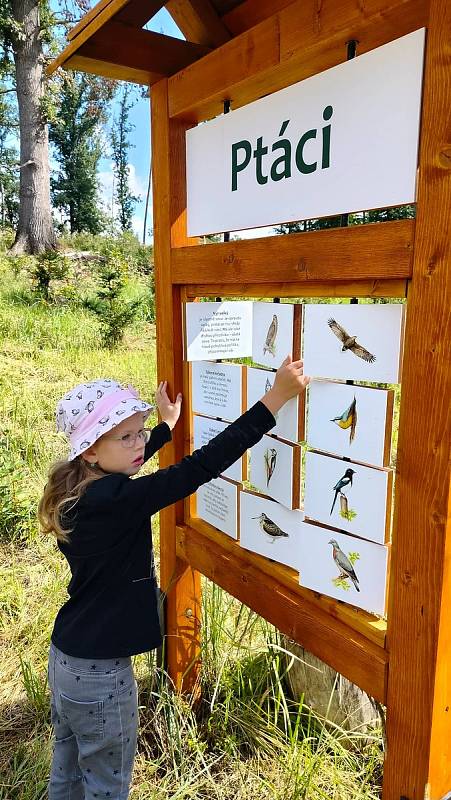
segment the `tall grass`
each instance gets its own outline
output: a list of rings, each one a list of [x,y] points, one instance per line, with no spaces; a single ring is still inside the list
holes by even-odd
[[[66,596],[68,569],[53,540],[39,535],[34,511],[50,462],[65,455],[67,447],[54,428],[54,409],[57,399],[75,383],[103,375],[135,384],[144,397],[151,398],[155,385],[154,328],[140,319],[127,335],[125,344],[111,353],[100,348],[95,320],[75,305],[56,307],[44,303],[26,304],[28,281],[1,260],[0,325],[2,344],[0,363],[0,636],[2,644],[0,695],[0,800],[40,800],[45,797],[51,753],[51,735],[46,668],[48,645],[55,614]],[[200,677],[201,701],[174,693],[167,675],[156,666],[154,654],[144,654],[133,659],[140,689],[140,735],[131,797],[135,800],[247,800],[257,798],[277,800],[376,800],[380,794],[382,755],[379,733],[348,732],[323,720],[287,693],[285,676],[294,657],[284,651],[275,629],[213,584],[203,580],[202,668]],[[158,553],[158,520],[153,521]]]

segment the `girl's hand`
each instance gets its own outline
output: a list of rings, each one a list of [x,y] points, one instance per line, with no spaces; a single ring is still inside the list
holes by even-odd
[[[280,409],[288,400],[304,391],[311,379],[303,374],[303,363],[301,360],[293,362],[290,355],[288,355],[276,373],[276,377],[273,386],[261,399],[261,400],[273,414],[276,414]]]
[[[179,392],[174,403],[171,401],[167,393],[167,380],[159,383],[156,393],[156,402],[162,421],[167,423],[170,429],[173,429],[179,418],[181,410],[182,394]]]

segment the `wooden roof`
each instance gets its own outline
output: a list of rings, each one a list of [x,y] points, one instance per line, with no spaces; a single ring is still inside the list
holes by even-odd
[[[112,78],[150,85],[166,76],[171,76],[208,53],[289,5],[294,0],[171,0],[165,3],[158,0],[100,0],[68,33],[68,45],[49,66],[48,73],[52,73],[59,67],[80,70]],[[143,27],[164,5],[185,37],[186,41],[146,30]]]

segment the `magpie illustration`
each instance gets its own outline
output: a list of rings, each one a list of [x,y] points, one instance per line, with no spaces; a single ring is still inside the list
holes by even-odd
[[[264,453],[264,457],[266,476],[267,486],[268,486],[275,469],[277,460],[277,450],[274,448],[267,448]]]
[[[349,350],[355,354],[355,355],[369,363],[375,362],[376,357],[356,341],[356,336],[350,336],[343,327],[332,318],[329,318],[328,324],[334,334],[339,338],[343,345],[342,352]]]
[[[359,593],[360,591],[359,586],[359,582],[354,569],[349,559],[346,555],[340,548],[336,540],[332,539],[327,543],[333,546],[333,559],[335,563],[340,571],[338,578],[349,578],[352,582]]]
[[[333,489],[335,493],[333,502],[330,513],[331,516],[338,496],[338,495],[342,493],[343,488],[349,485],[353,486],[352,485],[353,480],[353,476],[355,473],[354,469],[348,468],[344,474],[335,485]]]
[[[357,418],[356,398],[354,398],[351,404],[341,415],[334,418],[331,421],[337,424],[343,430],[349,430],[349,443],[351,444],[354,439],[356,430]]]
[[[266,337],[265,344],[263,347],[263,354],[270,352],[274,357],[275,353],[275,343],[277,335],[278,329],[278,318],[276,314],[274,314],[271,323],[270,323]]]
[[[276,538],[287,537],[288,539],[289,534],[285,532],[263,512],[257,517],[253,517],[252,519],[258,519],[261,530],[271,538],[273,543]]]

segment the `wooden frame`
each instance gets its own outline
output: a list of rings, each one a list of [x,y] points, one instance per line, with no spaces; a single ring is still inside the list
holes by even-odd
[[[387,740],[383,800],[443,800],[451,788],[451,630],[447,616],[451,601],[451,563],[449,433],[449,374],[451,286],[449,220],[451,193],[451,152],[448,117],[451,100],[451,77],[447,58],[451,28],[451,5],[445,0],[376,0],[365,3],[347,0],[318,4],[316,0],[246,0],[211,24],[211,2],[172,0],[200,45],[223,44],[173,75],[155,82],[151,90],[158,376],[169,381],[169,392],[189,388],[189,368],[183,361],[182,302],[202,296],[291,297],[407,297],[407,310],[387,625],[373,616],[299,587],[296,572],[248,552],[191,513],[189,500],[161,512],[161,584],[166,594],[167,666],[178,688],[196,686],[200,629],[200,573],[206,575],[387,706]],[[192,124],[223,112],[224,99],[235,108],[346,60],[348,40],[357,40],[360,54],[424,26],[428,27],[416,219],[205,246],[186,236],[185,132]],[[110,20],[139,26],[144,0],[105,0],[57,61],[80,67],[81,45]],[[172,443],[161,452],[162,467],[190,452],[190,408],[187,402]],[[104,68],[125,78],[128,68],[116,62]],[[95,50],[81,68],[99,70]],[[277,268],[267,272],[268,254]],[[140,63],[137,75],[131,79],[145,78]]]

